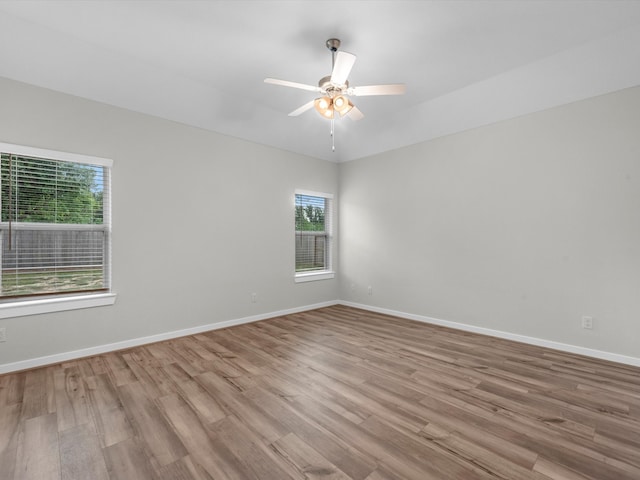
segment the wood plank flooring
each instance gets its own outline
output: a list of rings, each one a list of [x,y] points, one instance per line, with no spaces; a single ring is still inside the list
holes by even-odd
[[[342,306],[334,306],[17,373],[0,376],[0,479],[253,480],[319,479],[348,480],[436,479],[640,480],[640,369],[479,335],[432,326]]]

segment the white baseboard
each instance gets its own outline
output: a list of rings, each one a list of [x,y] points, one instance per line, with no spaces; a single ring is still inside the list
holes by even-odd
[[[168,332],[107,344],[100,345],[83,349],[49,355],[0,365],[0,374],[30,369],[42,366],[51,365],[71,360],[129,348],[133,347],[205,332],[258,321],[285,315],[336,305],[339,301],[330,301],[321,303],[261,314],[209,324]]]
[[[622,355],[578,346],[511,333],[455,322],[419,315],[402,312],[368,305],[345,301],[340,301],[338,303],[343,305],[421,322],[486,335],[552,349],[601,359],[634,366],[640,366],[640,358]]]
[[[640,367],[640,358],[633,357],[597,350],[506,332],[414,314],[378,307],[346,301],[336,300],[326,302],[266,313],[168,332],[77,350],[24,360],[12,363],[0,364],[0,374],[9,373],[96,355],[109,352],[205,332],[258,321],[280,316],[326,307],[338,304],[440,326],[487,335],[567,352]]]

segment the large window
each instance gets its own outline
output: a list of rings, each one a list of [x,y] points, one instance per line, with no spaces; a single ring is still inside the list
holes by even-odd
[[[314,192],[296,191],[295,198],[295,268],[297,281],[317,280],[327,278],[334,278],[331,262],[332,230],[332,195]]]
[[[4,144],[0,144],[0,205],[1,217],[0,222],[1,264],[0,305],[9,302],[110,292],[110,175],[111,160]]]

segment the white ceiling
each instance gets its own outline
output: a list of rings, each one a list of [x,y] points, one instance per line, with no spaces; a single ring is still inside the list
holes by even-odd
[[[66,1],[0,1],[0,75],[9,78],[327,160],[346,161],[596,95],[640,84],[640,1],[541,1],[334,1]],[[353,99],[366,118],[356,123],[344,118],[336,121],[336,153],[332,152],[328,121],[311,110],[296,118],[286,115],[315,96],[311,92],[263,84],[265,76],[312,84],[331,72],[331,56],[324,43],[331,36],[342,39],[341,49],[358,55],[349,79],[352,86],[388,83],[406,83],[407,95],[400,97],[358,97]]]

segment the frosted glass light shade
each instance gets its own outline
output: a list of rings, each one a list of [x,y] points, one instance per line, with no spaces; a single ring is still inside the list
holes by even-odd
[[[333,118],[334,112],[333,103],[330,97],[325,96],[318,98],[314,101],[314,106],[317,111],[324,117],[329,119]]]

